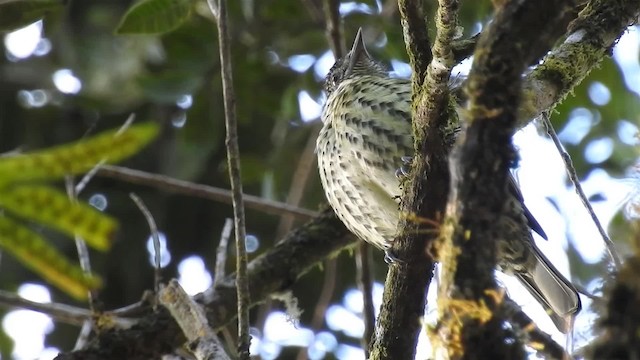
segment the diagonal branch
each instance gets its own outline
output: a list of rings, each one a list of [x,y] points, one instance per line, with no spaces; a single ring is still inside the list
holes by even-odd
[[[248,276],[252,305],[265,301],[271,293],[287,290],[302,276],[327,258],[334,256],[346,248],[354,245],[356,241],[330,208],[321,212],[319,216],[290,233],[270,250],[250,262],[248,266]],[[103,331],[92,340],[88,347],[82,350],[60,354],[56,359],[60,360],[71,359],[120,359],[139,360],[157,358],[183,345],[185,339],[176,323],[166,311],[160,310],[156,312],[147,312],[146,316],[140,318],[136,325],[124,330],[112,329]],[[237,317],[235,272],[216,282],[215,286],[194,298],[206,308],[209,324],[217,331]]]
[[[570,25],[568,36],[564,42],[545,56],[540,66],[525,77],[523,101],[518,118],[518,127],[522,127],[545,111],[552,109],[566,97],[606,56],[610,55],[610,50],[629,25],[636,23],[640,12],[640,2],[633,0],[595,0],[590,2],[575,21]]]

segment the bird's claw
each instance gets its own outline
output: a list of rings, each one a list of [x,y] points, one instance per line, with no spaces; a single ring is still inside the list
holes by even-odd
[[[412,162],[413,162],[413,157],[411,156],[403,156],[400,158],[402,162],[402,166],[395,171],[395,177],[401,180],[405,178],[410,174]]]
[[[401,159],[404,165],[411,165],[411,164],[413,161],[413,156],[402,156]]]
[[[400,264],[404,262],[392,252],[390,248],[384,250],[385,255],[384,257],[384,261],[389,265]]]

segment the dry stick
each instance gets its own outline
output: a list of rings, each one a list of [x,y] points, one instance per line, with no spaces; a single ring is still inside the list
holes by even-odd
[[[240,360],[248,360],[250,356],[249,351],[250,342],[249,327],[249,314],[250,298],[247,274],[247,264],[245,220],[240,167],[240,154],[238,146],[237,122],[235,104],[236,100],[233,86],[230,47],[230,38],[228,24],[227,4],[226,0],[218,0],[217,7],[217,18],[218,36],[225,115],[227,155],[233,202],[235,229],[237,261],[236,266],[237,275],[238,321],[238,352]],[[216,0],[208,0],[209,5]],[[212,12],[216,7],[211,7]]]
[[[97,175],[143,185],[154,187],[161,190],[217,201],[229,204],[232,204],[232,192],[228,190],[172,178],[168,176],[146,172],[129,168],[111,165],[102,165],[98,171]],[[291,214],[302,220],[308,220],[318,215],[318,212],[300,208],[279,202],[273,201],[255,196],[244,194],[243,197],[245,203],[248,208],[270,214],[277,215]]]
[[[159,292],[159,300],[169,311],[179,325],[188,341],[187,346],[197,360],[206,359],[228,360],[230,358],[224,350],[223,346],[208,323],[204,309],[189,296],[179,284],[175,279]]]
[[[219,244],[217,248],[216,254],[216,258],[213,288],[225,277],[225,268],[227,253],[228,243],[233,225],[232,219],[228,218],[225,221],[221,235]]]
[[[161,281],[161,246],[157,226],[155,221],[151,213],[139,196],[131,192],[129,195],[141,212],[145,218],[149,226],[153,241],[154,253],[154,289],[157,294],[159,290],[159,285]]]
[[[564,149],[550,121],[549,114],[547,111],[542,114],[543,121],[548,134],[553,141],[565,165],[566,170],[575,189],[584,206],[588,212],[597,228],[603,240],[607,250],[617,270],[621,267],[622,262],[613,242],[608,235],[600,222],[582,188],[574,166],[570,156]]]
[[[86,348],[87,345],[90,339],[90,337],[93,332],[93,327],[91,321],[85,321],[82,325],[76,340],[73,350],[80,350]]]

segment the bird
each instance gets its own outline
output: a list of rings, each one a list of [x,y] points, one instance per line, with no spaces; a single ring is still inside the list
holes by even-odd
[[[411,120],[411,84],[409,80],[390,76],[388,69],[373,58],[366,49],[360,28],[349,53],[337,60],[325,78],[324,89],[326,97],[321,116],[323,124],[316,141],[316,151],[321,182],[327,199],[337,216],[351,232],[361,239],[387,252],[396,234],[400,215],[398,199],[401,180],[397,173],[407,162],[406,156],[414,153]],[[547,236],[540,225],[525,206],[523,197],[511,173],[508,181],[507,214],[498,221],[503,237],[497,240],[497,267],[504,273],[515,276],[546,311],[560,332],[566,333],[571,326],[573,318],[581,309],[581,301],[575,286],[559,272],[535,244],[531,229],[546,240]]]

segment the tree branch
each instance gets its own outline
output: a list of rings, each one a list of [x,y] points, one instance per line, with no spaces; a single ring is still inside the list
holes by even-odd
[[[414,81],[413,93],[417,94],[419,90],[418,84],[421,84],[426,75],[427,68],[432,58],[431,51],[431,46],[429,38],[427,22],[423,9],[422,0],[398,0],[398,5],[401,17],[401,21],[406,48],[412,70],[412,77],[420,81]]]
[[[533,71],[525,77],[524,83],[523,100],[518,117],[518,127],[522,127],[545,111],[553,109],[557,103],[561,102],[610,52],[611,48],[629,25],[635,23],[640,13],[640,2],[633,0],[595,0],[590,2],[575,21],[569,26],[569,34],[563,44],[550,52],[544,57],[542,63]]]
[[[554,0],[504,2],[497,11],[492,22],[480,38],[474,54],[474,63],[466,86],[469,102],[467,110],[469,126],[461,145],[455,149],[452,159],[452,195],[449,205],[451,219],[447,223],[442,251],[443,279],[439,299],[441,337],[450,358],[484,358],[525,359],[524,349],[511,330],[503,328],[503,320],[496,311],[504,296],[497,288],[494,276],[496,264],[497,239],[508,237],[503,227],[494,225],[507,213],[507,181],[509,169],[516,156],[511,140],[515,127],[521,92],[521,75],[529,63],[551,46],[564,12],[571,8],[566,2]]]
[[[316,218],[290,233],[267,252],[250,262],[248,266],[248,278],[253,306],[267,299],[270,294],[288,289],[302,276],[327,258],[336,255],[346,248],[355,244],[356,240],[347,230],[331,209],[326,209]],[[162,308],[156,312],[147,312],[146,316],[140,318],[137,324],[127,329],[106,329],[95,337],[86,349],[61,354],[55,359],[99,359],[103,360],[118,359],[140,360],[154,358],[158,358],[163,354],[170,353],[176,347],[181,347],[185,340],[180,329],[167,311]],[[206,308],[209,324],[217,331],[226,325],[236,317],[236,273],[227,276],[204,293],[195,296],[196,300]]]
[[[389,267],[386,281],[382,307],[376,327],[376,339],[371,354],[371,359],[414,359],[421,320],[426,304],[426,296],[435,263],[428,250],[438,235],[438,230],[425,228],[424,224],[441,222],[445,210],[449,185],[448,158],[448,138],[445,134],[450,115],[448,111],[449,99],[448,82],[451,69],[454,64],[450,46],[457,23],[458,0],[440,0],[436,18],[437,32],[433,50],[433,57],[423,41],[427,39],[426,26],[421,13],[415,13],[420,7],[419,1],[400,1],[402,19],[409,56],[412,60],[414,100],[413,118],[415,157],[412,167],[411,181],[406,181],[401,204],[401,214],[405,214],[400,222],[400,235],[394,241],[392,251],[400,260]],[[413,14],[406,9],[413,9]]]
[[[238,327],[238,352],[240,360],[246,360],[250,358],[249,349],[250,345],[249,322],[249,316],[250,296],[247,275],[247,263],[245,217],[242,184],[240,169],[240,154],[238,142],[236,111],[236,101],[233,83],[228,21],[227,0],[217,0],[217,7],[211,6],[212,13],[216,15],[221,69],[225,119],[227,156],[233,203],[236,252]],[[210,4],[215,0],[209,0]]]

